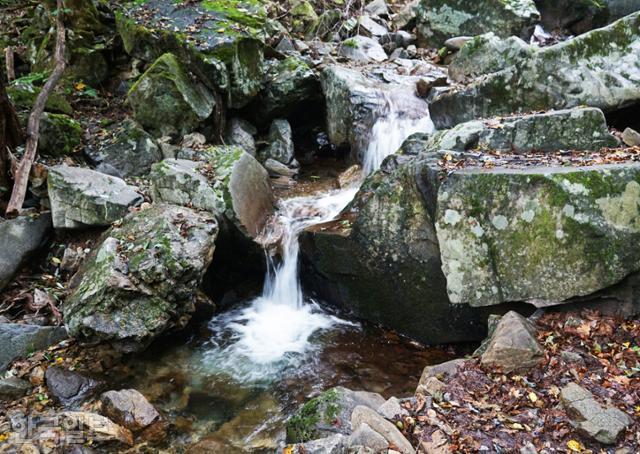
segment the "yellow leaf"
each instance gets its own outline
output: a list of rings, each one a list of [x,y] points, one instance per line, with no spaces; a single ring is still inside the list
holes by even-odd
[[[630,344],[630,342],[625,342],[622,344],[625,348],[629,348]]]
[[[51,262],[57,265],[61,263],[61,260],[60,259],[56,257],[52,257],[51,260]]]
[[[223,28],[221,28],[216,31],[219,33],[224,33],[225,31],[225,29]]]
[[[511,426],[512,429],[520,430],[524,430],[524,426],[522,424],[518,423],[513,423]]]
[[[4,434],[0,434],[0,443],[4,442],[5,441],[9,438],[9,435],[6,433],[2,433]]]
[[[293,448],[289,446],[288,446],[283,449],[283,454],[293,454]]]
[[[575,452],[580,452],[584,449],[583,448],[579,441],[573,440],[571,440],[567,442],[567,446],[570,451]]]
[[[530,392],[528,395],[529,400],[534,403],[538,400],[538,399],[537,395],[533,392]]]
[[[78,91],[82,91],[87,87],[85,83],[79,82],[74,85],[74,88]]]

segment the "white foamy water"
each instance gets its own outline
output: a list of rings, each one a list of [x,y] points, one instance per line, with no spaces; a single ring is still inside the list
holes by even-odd
[[[332,220],[346,207],[358,191],[357,187],[288,199],[280,201],[278,214],[264,235],[263,243],[267,246],[279,243],[281,250],[281,260],[277,263],[268,257],[268,270],[262,295],[251,302],[248,306],[228,312],[213,319],[210,325],[215,334],[212,340],[214,347],[205,354],[206,366],[229,375],[240,382],[261,382],[276,378],[285,368],[294,367],[314,348],[310,339],[314,334],[340,324],[349,323],[325,313],[314,301],[305,300],[301,287],[299,273],[299,234],[309,227]],[[366,175],[378,169],[385,158],[398,150],[405,139],[414,132],[432,132],[434,127],[426,107],[423,117],[417,119],[409,117],[396,102],[387,97],[386,110],[372,128],[369,144],[363,158],[363,168]]]
[[[386,101],[387,113],[383,114],[375,123],[371,131],[368,147],[363,157],[363,170],[365,175],[369,175],[379,168],[386,157],[398,151],[406,138],[417,132],[430,133],[436,129],[430,117],[427,107],[419,118],[413,118],[409,116],[403,107],[402,103],[403,97],[399,101],[387,96]],[[411,109],[415,109],[415,103],[412,103]]]

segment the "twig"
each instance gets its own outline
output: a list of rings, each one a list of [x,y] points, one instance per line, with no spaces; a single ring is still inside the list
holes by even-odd
[[[29,117],[27,128],[27,139],[25,147],[25,153],[20,163],[14,179],[14,184],[11,197],[7,207],[7,214],[18,214],[22,208],[26,194],[28,183],[30,170],[35,160],[39,134],[40,121],[44,110],[47,99],[61,78],[66,67],[66,63],[64,55],[65,51],[65,27],[63,21],[64,0],[57,0],[57,10],[56,14],[57,30],[55,53],[54,55],[55,67],[52,73],[39,94]]]

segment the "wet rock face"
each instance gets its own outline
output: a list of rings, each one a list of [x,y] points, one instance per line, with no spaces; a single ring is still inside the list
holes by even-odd
[[[9,220],[4,220],[0,221],[0,244],[2,244],[2,248],[0,248],[0,291],[4,288],[19,269],[31,255],[44,245],[51,231],[52,224],[50,214],[43,214],[35,217],[24,216]]]
[[[143,127],[157,136],[170,135],[184,135],[194,131],[200,123],[210,117],[216,104],[215,97],[202,83],[190,76],[189,72],[173,54],[167,53],[158,58],[154,63],[140,78],[132,87],[128,94],[128,99],[133,109],[135,118]]]
[[[109,341],[123,350],[135,350],[143,348],[160,334],[174,327],[183,327],[192,315],[200,281],[212,259],[218,230],[217,222],[210,214],[172,205],[155,204],[150,208],[127,216],[119,226],[114,227],[105,234],[103,241],[85,265],[78,278],[78,283],[64,304],[65,323],[73,336],[81,340],[100,340]]]
[[[441,47],[447,39],[458,36],[473,36],[492,31],[505,37],[513,35],[525,39],[529,38],[540,15],[533,0],[494,0],[478,2],[471,2],[463,0],[422,0],[417,10],[417,30],[420,43],[428,47]]]
[[[625,413],[614,407],[605,407],[599,404],[591,393],[587,390],[574,383],[570,383],[562,389],[560,397],[563,406],[571,419],[571,422],[579,431],[601,443],[608,445],[615,444],[624,431],[632,422],[631,418]]]
[[[48,175],[48,189],[51,205],[53,224],[54,228],[62,228],[77,229],[89,226],[106,226],[124,216],[130,207],[136,206],[143,202],[143,197],[121,179],[85,168],[61,165],[50,167]]]
[[[592,31],[573,39],[542,49],[519,61],[515,65],[481,79],[464,88],[441,95],[434,100],[429,108],[437,128],[448,128],[460,123],[478,118],[486,118],[520,112],[568,108],[584,105],[597,107],[606,112],[637,102],[640,98],[637,79],[640,72],[640,13],[634,13],[604,28]]]
[[[424,151],[450,150],[465,151],[472,149],[522,153],[535,151],[542,152],[554,152],[558,150],[599,150],[606,147],[614,147],[619,144],[617,139],[609,132],[604,114],[597,108],[578,108],[569,110],[553,111],[547,113],[505,117],[493,120],[478,120],[457,125],[451,129],[439,131],[428,137],[424,143]]]
[[[436,227],[449,298],[454,303],[483,306],[509,301],[528,301],[539,306],[557,304],[575,296],[585,296],[614,284],[640,268],[640,257],[633,245],[637,242],[640,231],[638,208],[640,201],[640,165],[630,164],[575,168],[499,169],[494,171],[462,170],[451,175],[441,184],[437,200]]]

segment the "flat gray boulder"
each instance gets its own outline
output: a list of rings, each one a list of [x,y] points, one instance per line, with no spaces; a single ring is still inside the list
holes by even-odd
[[[31,255],[44,245],[52,229],[51,216],[48,212],[34,217],[26,216],[22,216],[14,219],[0,220],[0,291],[4,288],[19,269]]]
[[[451,129],[438,131],[425,140],[424,151],[453,150],[459,151],[476,150],[485,150],[522,153],[535,151],[550,152],[561,150],[599,150],[606,147],[615,147],[619,145],[618,140],[609,132],[604,114],[597,108],[580,108],[516,116],[511,116],[485,120],[476,120],[458,125]]]
[[[128,215],[120,225],[113,227],[104,235],[102,243],[92,254],[77,276],[70,294],[63,305],[65,322],[71,335],[82,341],[108,341],[124,351],[140,350],[161,334],[173,328],[185,326],[194,310],[198,290],[205,272],[212,260],[219,224],[211,214],[173,205],[153,204],[150,208]]]
[[[424,47],[438,48],[442,46],[447,39],[459,36],[474,36],[493,31],[505,38],[512,35],[525,39],[529,38],[540,15],[533,0],[494,0],[478,1],[456,0],[422,0],[417,9],[417,24],[416,28],[420,42]]]
[[[35,351],[43,349],[62,341],[68,337],[66,330],[62,327],[43,326],[5,323],[0,323],[0,357],[0,372],[4,372],[9,364],[14,360],[20,357],[23,357]]]
[[[599,404],[591,393],[577,384],[572,382],[562,388],[560,396],[561,402],[571,420],[571,422],[579,431],[601,443],[608,445],[616,444],[616,442],[626,429],[632,423],[632,419],[625,413],[615,407],[605,407]]]
[[[119,178],[81,167],[72,167],[65,165],[50,167],[48,175],[48,189],[51,206],[53,223],[54,228],[80,229],[88,227],[107,226],[126,215],[131,207],[139,205],[143,202],[143,197],[132,187]]]
[[[511,114],[515,112],[528,112],[540,110],[563,109],[584,105],[596,107],[608,112],[636,103],[640,100],[640,12],[625,17],[607,27],[595,30],[555,45],[540,49],[512,66],[482,78],[465,87],[442,94],[434,99],[429,107],[436,127],[447,128],[470,120]]]

